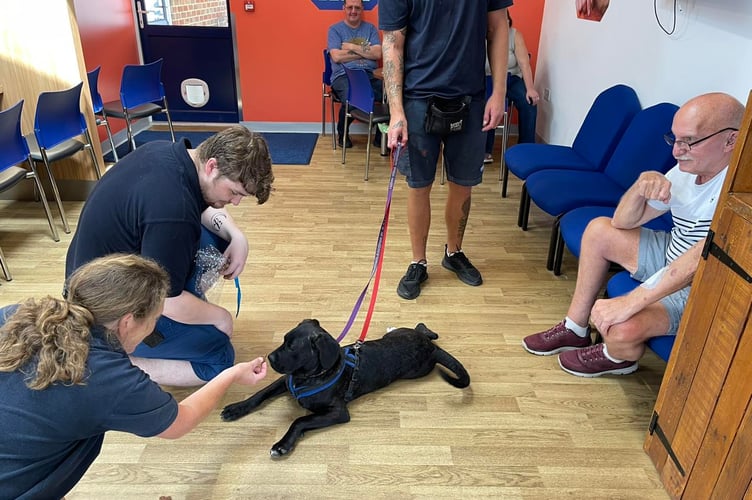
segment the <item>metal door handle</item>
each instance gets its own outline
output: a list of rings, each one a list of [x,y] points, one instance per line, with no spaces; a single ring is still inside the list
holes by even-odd
[[[137,12],[139,23],[140,28],[143,29],[145,25],[144,24],[143,16],[148,13],[146,12],[148,11],[143,10],[141,1],[139,0],[136,2],[137,6]]]

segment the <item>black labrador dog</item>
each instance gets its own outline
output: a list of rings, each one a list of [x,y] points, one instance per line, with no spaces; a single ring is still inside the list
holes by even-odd
[[[453,376],[440,369],[441,376],[454,387],[465,388],[470,384],[469,374],[458,360],[433,342],[439,336],[420,322],[414,329],[400,328],[390,331],[380,339],[342,347],[315,319],[306,319],[285,335],[283,344],[267,357],[273,370],[285,375],[245,400],[226,406],[220,415],[224,421],[234,421],[252,412],[266,400],[288,392],[295,397],[300,405],[312,413],[295,420],[281,440],[274,444],[270,451],[271,457],[280,457],[290,452],[298,440],[307,431],[350,421],[347,404],[358,397],[384,387],[399,379],[411,379],[426,376],[439,364],[449,370]]]

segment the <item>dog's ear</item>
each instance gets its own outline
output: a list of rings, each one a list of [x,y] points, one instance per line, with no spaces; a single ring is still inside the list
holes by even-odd
[[[340,354],[340,346],[332,336],[327,331],[323,331],[311,340],[315,350],[318,352],[319,362],[323,369],[329,369],[338,361]]]
[[[321,328],[320,325],[319,321],[316,319],[305,319],[300,322],[298,326],[306,325],[307,327],[312,328],[318,329]]]

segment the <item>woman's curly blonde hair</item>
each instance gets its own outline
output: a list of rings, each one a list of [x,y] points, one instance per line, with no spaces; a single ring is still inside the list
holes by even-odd
[[[0,330],[0,372],[23,371],[27,374],[27,384],[30,389],[42,390],[55,383],[80,384],[84,381],[92,327],[110,325],[131,312],[139,320],[156,312],[166,296],[169,285],[169,276],[157,263],[136,255],[116,254],[92,260],[74,272],[67,282],[67,299],[59,299],[48,296],[41,299],[28,299],[22,302]],[[107,331],[108,342],[119,345],[115,331]]]

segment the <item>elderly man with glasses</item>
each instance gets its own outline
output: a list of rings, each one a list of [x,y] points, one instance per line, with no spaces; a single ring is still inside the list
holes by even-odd
[[[722,187],[745,108],[737,99],[723,93],[710,93],[693,98],[678,110],[673,120],[671,132],[664,137],[671,147],[678,164],[665,175],[654,171],[644,172],[623,196],[612,218],[602,217],[592,221],[583,234],[575,292],[564,320],[547,330],[524,338],[522,344],[528,352],[539,355],[559,354],[559,366],[570,374],[583,377],[594,377],[606,374],[624,375],[635,371],[648,339],[659,335],[676,334]],[[642,284],[627,295],[608,299],[595,300],[606,281],[611,263],[620,265]],[[670,210],[675,224],[671,232],[654,231],[640,226]],[[604,343],[592,344],[590,322],[601,333]]]

